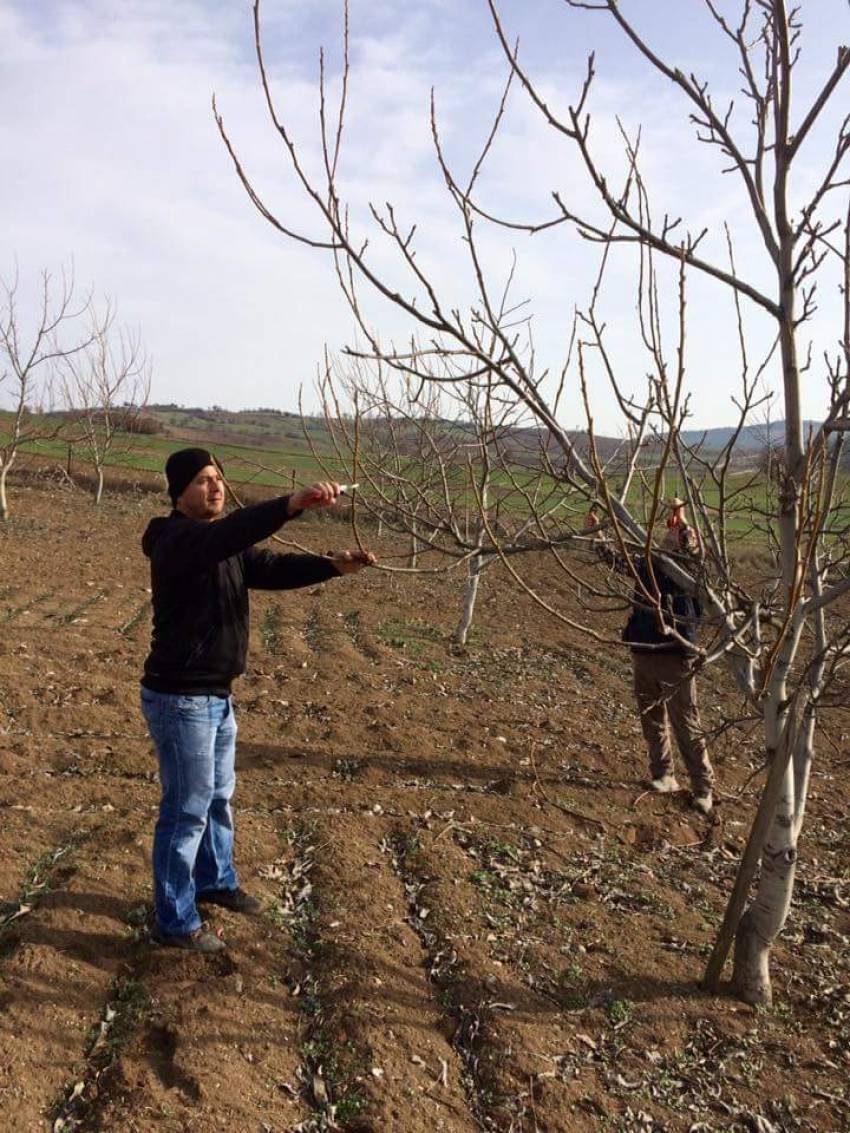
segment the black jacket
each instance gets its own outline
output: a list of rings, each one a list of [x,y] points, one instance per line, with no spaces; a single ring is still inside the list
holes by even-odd
[[[240,509],[219,520],[207,522],[192,519],[177,511],[151,521],[142,539],[142,549],[151,562],[153,625],[151,650],[144,667],[143,685],[155,691],[193,695],[228,695],[232,680],[245,671],[249,632],[248,589],[289,589],[316,584],[339,574],[327,557],[304,554],[277,554],[252,546],[275,532],[288,518],[288,497]]]
[[[657,587],[664,625],[675,628],[678,637],[664,633],[655,609],[638,586],[634,590],[632,611],[621,638],[636,651],[646,650],[683,653],[688,651],[688,647],[680,638],[691,644],[696,644],[698,623],[701,615],[700,604],[696,598],[686,594],[665,574],[660,563],[653,561],[654,586],[645,556],[635,556],[634,562],[642,584],[650,594],[654,594]]]

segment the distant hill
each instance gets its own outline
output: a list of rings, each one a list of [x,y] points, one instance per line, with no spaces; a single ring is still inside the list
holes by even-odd
[[[147,407],[147,412],[160,423],[167,437],[188,442],[261,448],[309,451],[309,446],[305,436],[305,427],[312,443],[323,450],[327,448],[329,440],[324,418],[318,417],[305,417],[303,424],[299,414],[266,408],[239,410],[228,410],[214,406],[210,408],[177,406],[172,404],[154,404]],[[534,427],[514,429],[503,438],[503,448],[520,464],[539,465],[542,448],[547,447],[554,463],[560,465],[564,461],[549,437],[544,446],[544,431]],[[447,444],[462,441],[471,426],[461,421],[447,419],[443,423]],[[621,447],[622,442],[613,438],[597,437],[596,444],[600,459],[607,460]],[[568,435],[582,454],[586,453],[588,445],[587,434],[571,430]],[[402,425],[396,432],[397,438],[409,433],[411,452],[416,448],[415,432],[411,427]]]
[[[166,434],[176,439],[197,440],[213,443],[277,449],[307,449],[304,426],[314,444],[324,448],[328,438],[322,417],[306,417],[303,425],[298,413],[267,408],[228,410],[218,407],[185,407],[172,404],[156,404],[148,407],[148,413],[161,423]],[[561,463],[551,438],[544,439],[544,432],[535,426],[513,429],[503,445],[519,463],[537,464],[542,450],[547,449],[554,463]],[[784,421],[748,425],[742,429],[735,446],[736,454],[742,458],[750,457],[766,448],[769,443],[781,443],[784,437]],[[728,427],[683,430],[682,437],[687,445],[701,445],[704,452],[717,451],[728,443],[736,429]],[[622,440],[600,434],[594,438],[600,460],[609,461],[623,445]],[[582,456],[587,454],[588,440],[584,431],[568,430],[567,434]],[[467,428],[463,422],[446,420],[446,437],[455,437]],[[806,421],[805,429],[818,427],[818,422]]]
[[[739,453],[752,453],[761,451],[771,444],[783,443],[785,425],[784,421],[773,421],[769,423],[753,424],[743,428],[735,446]],[[702,442],[705,449],[713,450],[719,449],[726,445],[735,432],[733,427],[719,427],[703,430],[684,430],[681,435],[686,444],[693,445]],[[804,432],[819,428],[819,422],[804,421]]]
[[[177,439],[204,441],[210,444],[242,445],[253,448],[300,449],[308,447],[299,414],[266,408],[229,411],[220,407],[186,407],[169,404],[155,404],[147,407],[147,412],[161,423],[166,434]],[[326,435],[324,424],[320,418],[306,418],[307,430],[317,443],[322,443]]]

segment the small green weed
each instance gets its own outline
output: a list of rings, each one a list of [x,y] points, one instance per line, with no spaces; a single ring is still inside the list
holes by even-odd
[[[609,1003],[607,1009],[608,1020],[614,1025],[620,1025],[628,1023],[631,1019],[633,1015],[633,1004],[628,1000],[614,1000]]]
[[[338,1122],[345,1123],[360,1115],[366,1108],[366,1099],[360,1094],[356,1092],[352,1092],[343,1097],[335,1106],[335,1115]]]
[[[397,618],[390,618],[380,624],[378,628],[378,635],[394,648],[404,650],[411,658],[418,659],[422,654],[426,642],[437,642],[441,640],[441,635],[435,627],[423,621],[418,620],[407,621]]]
[[[46,894],[50,892],[53,875],[59,862],[71,852],[74,844],[70,843],[51,851],[46,851],[33,863],[25,876],[18,899],[0,907],[0,946],[18,919],[30,912],[32,907]]]

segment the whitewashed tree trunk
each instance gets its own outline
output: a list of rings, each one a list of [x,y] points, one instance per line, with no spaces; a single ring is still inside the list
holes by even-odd
[[[811,766],[814,753],[815,715],[813,707],[809,704],[803,724],[798,733],[783,781],[782,792],[761,858],[761,874],[756,897],[742,919],[736,936],[733,986],[738,995],[748,1003],[769,1006],[772,1002],[772,988],[769,971],[770,948],[784,927],[790,908],[795,878],[798,842],[803,824]]]
[[[468,560],[467,567],[467,578],[464,593],[462,613],[453,638],[456,644],[465,645],[473,620],[481,574],[483,568],[485,564],[485,557],[481,555],[475,555]]]
[[[785,770],[779,796],[761,855],[761,868],[755,897],[739,923],[736,933],[732,984],[736,994],[747,1003],[770,1005],[772,998],[769,962],[772,945],[784,926],[790,906],[796,867],[798,828],[795,824],[795,763],[796,739],[786,732],[795,725],[788,707],[788,675],[802,628],[798,618],[776,661],[764,707],[766,753],[769,764],[788,751],[787,743],[795,744]]]
[[[12,462],[12,458],[5,462],[0,470],[0,521],[7,521],[9,513],[7,493],[7,475]]]
[[[102,465],[98,465],[96,470],[97,474],[97,479],[95,493],[95,505],[99,505],[102,499],[104,484],[104,471]]]
[[[772,990],[768,965],[771,946],[783,928],[789,912],[795,876],[798,841],[803,825],[815,743],[816,715],[816,699],[822,688],[827,652],[827,637],[823,613],[819,611],[813,619],[819,660],[812,667],[808,679],[810,694],[793,746],[783,782],[781,795],[762,855],[762,872],[755,900],[742,919],[736,938],[733,985],[741,998],[750,1003],[768,1005],[772,1002]],[[821,593],[818,558],[815,554],[811,568],[812,590],[816,597]],[[787,654],[783,658],[783,667],[777,678],[782,696],[786,696],[787,684],[784,678],[788,671]],[[776,715],[776,706],[781,701],[772,701],[768,708]],[[792,655],[797,645],[791,644],[787,652]]]
[[[797,832],[794,822],[794,768],[792,759],[786,768],[780,797],[761,858],[761,870],[756,897],[742,918],[736,935],[733,977],[733,988],[746,1003],[770,1005],[772,998],[769,962],[772,945],[784,926],[791,903],[797,856]]]

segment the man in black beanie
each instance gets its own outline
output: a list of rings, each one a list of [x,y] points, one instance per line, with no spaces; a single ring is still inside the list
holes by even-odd
[[[172,505],[176,507],[177,501],[185,489],[203,468],[216,466],[216,460],[208,450],[201,448],[187,448],[175,452],[170,455],[165,466],[165,473]],[[217,467],[221,470],[220,462]]]
[[[341,491],[338,483],[321,482],[276,499],[240,509],[222,518],[225,496],[221,467],[206,449],[188,448],[171,454],[165,467],[173,510],[169,516],[152,519],[142,539],[142,549],[151,562],[153,621],[152,643],[142,678],[142,709],[158,754],[162,797],[154,837],[153,864],[156,919],[154,937],[159,943],[205,953],[218,952],[226,946],[217,936],[203,930],[197,904],[212,903],[249,915],[260,912],[260,903],[241,888],[232,862],[233,826],[230,801],[235,785],[235,724],[230,693],[233,679],[244,672],[248,645],[249,588],[276,590],[303,587],[356,571],[376,561],[370,551],[346,551],[328,555],[278,554],[254,546],[306,509],[334,506]]]

